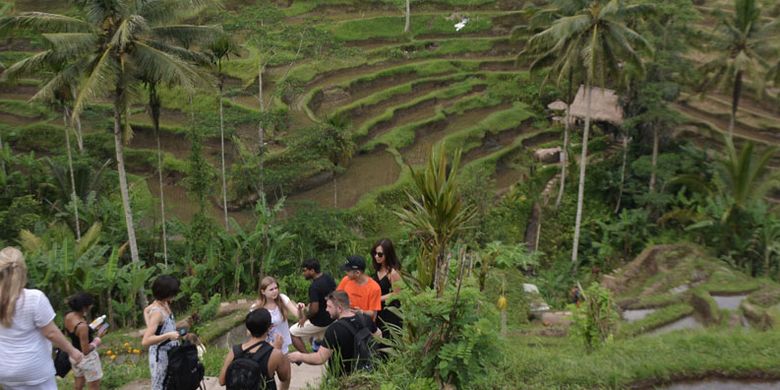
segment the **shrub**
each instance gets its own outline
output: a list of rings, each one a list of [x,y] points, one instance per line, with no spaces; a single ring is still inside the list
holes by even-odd
[[[203,305],[199,311],[199,317],[201,321],[208,321],[212,319],[216,318],[221,301],[221,294],[217,293],[218,294],[213,295],[205,305]]]
[[[429,289],[416,294],[407,289],[401,297],[404,319],[405,341],[398,346],[397,357],[392,364],[397,364],[402,367],[386,371],[390,378],[383,378],[382,383],[391,383],[400,388],[428,388],[424,383],[430,384],[429,380],[423,379],[432,377],[441,382],[451,383],[458,388],[471,388],[482,379],[490,377],[487,373],[499,364],[500,358],[499,348],[500,339],[496,331],[498,322],[497,315],[492,302],[486,302],[483,295],[476,288],[465,287],[459,292],[449,288],[441,299],[437,299],[435,291]]]
[[[574,311],[572,326],[572,335],[577,339],[583,342],[588,353],[611,341],[616,330],[617,321],[617,317],[610,291],[595,282],[585,291],[585,302]]]

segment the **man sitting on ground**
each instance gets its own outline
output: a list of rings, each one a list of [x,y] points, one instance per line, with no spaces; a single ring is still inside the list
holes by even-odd
[[[305,261],[302,266],[303,275],[308,280],[312,281],[308,291],[309,299],[309,303],[307,307],[302,303],[299,303],[299,322],[290,328],[292,343],[299,352],[306,352],[304,339],[322,339],[327,328],[333,321],[325,310],[326,302],[326,297],[335,290],[336,286],[335,282],[329,274],[320,272],[320,265],[317,259],[312,258]]]
[[[336,290],[328,296],[326,310],[335,321],[326,329],[324,344],[317,352],[310,353],[292,352],[288,355],[289,360],[294,363],[302,362],[313,365],[322,365],[335,356],[339,357],[338,364],[330,363],[330,369],[335,371],[336,375],[349,375],[355,368],[359,356],[355,350],[355,334],[351,329],[360,329],[367,326],[374,337],[380,337],[381,333],[368,315],[356,313],[351,307],[349,297],[346,292]]]
[[[336,290],[345,291],[348,295],[354,309],[370,316],[372,320],[375,320],[377,314],[381,309],[381,287],[371,278],[365,274],[365,260],[360,256],[354,255],[347,258],[346,262],[342,267],[346,274],[339,284]]]

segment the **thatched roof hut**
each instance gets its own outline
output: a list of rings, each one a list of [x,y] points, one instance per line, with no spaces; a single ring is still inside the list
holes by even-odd
[[[548,109],[556,111],[562,111],[566,110],[567,106],[566,103],[560,100],[557,100],[547,105]]]
[[[623,110],[619,103],[618,95],[613,90],[596,87],[591,87],[591,119],[594,121],[608,122],[618,126],[622,124],[623,120]],[[580,85],[576,96],[570,108],[570,115],[583,119],[586,117],[587,109],[587,98],[584,85]]]

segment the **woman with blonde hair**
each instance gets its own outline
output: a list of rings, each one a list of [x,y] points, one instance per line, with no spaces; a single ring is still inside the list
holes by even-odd
[[[268,310],[272,318],[272,326],[267,335],[267,342],[273,344],[277,336],[282,338],[282,346],[281,351],[286,355],[292,342],[289,327],[288,319],[291,312],[297,319],[297,304],[284,294],[280,294],[278,283],[273,277],[267,276],[262,279],[260,283],[258,300],[251,306],[250,311],[260,308],[264,308]]]
[[[23,255],[17,248],[7,247],[0,251],[0,353],[4,358],[0,359],[0,386],[5,390],[56,390],[55,370],[52,358],[52,343],[67,353],[72,361],[77,365],[82,361],[83,354],[71,345],[54,323],[55,313],[48,299],[42,291],[24,288],[27,281],[27,270]]]

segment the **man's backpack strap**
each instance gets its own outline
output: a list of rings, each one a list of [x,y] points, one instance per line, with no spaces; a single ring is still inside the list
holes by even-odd
[[[238,344],[234,345],[232,349],[233,349],[234,359],[240,357],[245,354],[246,354],[252,349],[264,343],[266,341],[261,341],[252,345],[245,349],[242,348],[242,344]]]
[[[351,333],[353,337],[357,335],[358,329],[353,326],[349,321],[343,320],[345,321],[337,321],[334,323],[341,324],[348,329],[347,330]],[[361,322],[362,324],[362,319],[358,318]]]

